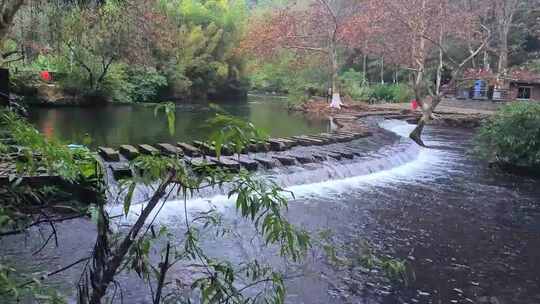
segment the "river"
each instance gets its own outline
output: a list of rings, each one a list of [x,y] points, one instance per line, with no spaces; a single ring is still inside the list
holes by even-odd
[[[339,254],[353,262],[343,266],[332,265],[317,246],[308,255],[305,261],[298,265],[283,263],[271,249],[260,246],[258,241],[253,239],[253,230],[247,222],[238,219],[231,202],[219,195],[188,201],[192,213],[214,203],[224,216],[224,221],[239,232],[224,238],[208,235],[203,238],[204,247],[213,256],[238,261],[255,257],[272,263],[289,274],[287,303],[517,303],[540,303],[540,181],[504,174],[488,168],[487,164],[471,156],[473,132],[469,130],[439,127],[428,127],[424,136],[429,149],[418,148],[404,136],[413,127],[401,121],[378,121],[382,129],[371,138],[357,141],[354,146],[366,149],[366,156],[345,164],[331,163],[309,168],[279,169],[267,173],[296,194],[296,198],[290,202],[287,216],[293,223],[309,230],[315,237],[319,231],[331,230],[333,244],[337,244]],[[51,244],[39,254],[32,256],[31,252],[42,243],[36,230],[28,235],[1,239],[2,251],[31,269],[56,269],[88,254],[95,240],[95,227],[90,221],[81,219],[59,224],[59,248]],[[405,261],[414,276],[406,286],[391,285],[379,273],[368,272],[356,262],[364,243],[377,254]],[[149,303],[148,288],[131,273],[119,276],[125,303]],[[157,222],[168,226],[180,240],[183,230],[181,211],[183,206],[181,201],[172,200],[165,205]],[[52,279],[56,286],[66,292],[72,290],[81,270],[74,268]],[[189,269],[178,267],[170,275],[189,282]],[[122,208],[111,205],[111,212]]]
[[[54,136],[65,143],[80,144],[85,143],[87,137],[92,140],[88,145],[94,148],[98,146],[109,146],[116,147],[122,144],[154,144],[162,142],[170,142],[198,140],[208,138],[212,131],[204,126],[204,122],[215,116],[216,111],[208,104],[179,104],[176,108],[175,133],[171,135],[168,129],[166,117],[163,111],[154,116],[155,105],[149,104],[125,104],[94,107],[30,107],[29,112],[29,120],[44,134],[49,137]],[[328,131],[329,123],[326,119],[307,117],[287,110],[286,99],[268,96],[254,96],[250,95],[247,102],[220,103],[219,105],[225,112],[256,124],[257,128],[272,136],[287,136],[318,133]]]

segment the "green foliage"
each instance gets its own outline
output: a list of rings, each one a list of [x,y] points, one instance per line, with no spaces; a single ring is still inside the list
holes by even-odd
[[[10,74],[10,78],[11,88],[14,93],[24,95],[30,96],[35,94],[36,90],[35,89],[36,84],[39,82],[39,75],[37,71],[29,70],[15,70]]]
[[[154,112],[154,116],[158,115],[159,111],[164,111],[165,114],[167,118],[168,128],[171,135],[174,135],[175,131],[175,121],[176,115],[175,117],[176,106],[175,104],[171,102],[166,102],[168,103],[163,103],[156,106]]]
[[[167,78],[158,72],[154,69],[150,68],[145,68],[137,67],[129,70],[128,75],[128,84],[132,89],[130,99],[136,102],[156,102],[159,97],[159,92],[167,86]]]
[[[371,90],[367,82],[364,77],[363,73],[350,69],[341,74],[339,78],[341,85],[341,89],[344,95],[350,96],[353,100],[358,101],[363,101],[368,100],[371,94]]]
[[[215,117],[208,120],[208,127],[215,131],[213,133],[210,137],[210,139],[214,144],[218,157],[220,157],[223,146],[228,143],[233,149],[236,154],[240,154],[251,142],[251,140],[261,141],[267,137],[263,132],[259,130],[251,123],[235,117],[221,113],[217,113]]]
[[[247,7],[244,1],[226,1],[177,0],[173,1],[159,1],[160,11],[168,17],[168,21],[174,30],[169,33],[171,42],[175,47],[161,50],[156,60],[164,63],[168,82],[176,96],[188,95],[205,98],[206,93],[214,93],[219,90],[235,87],[242,82],[243,74],[243,61],[236,53],[236,48],[241,37],[246,19]]]
[[[394,84],[390,85],[384,84],[380,84],[373,87],[369,96],[370,102],[377,103],[381,102],[398,103],[402,103],[410,101],[413,95],[411,89],[405,85],[401,84]]]
[[[483,157],[490,160],[495,160],[498,162],[540,169],[540,104],[523,102],[515,102],[503,107],[492,117],[483,124],[478,133],[476,139],[476,151]]]
[[[96,174],[96,161],[90,152],[86,149],[79,149],[71,150],[66,146],[54,139],[47,139],[40,134],[35,128],[15,114],[6,111],[0,119],[2,123],[8,128],[9,133],[18,146],[20,157],[17,163],[17,169],[20,174],[34,174],[40,169],[45,169],[49,174],[58,175],[69,181],[91,178]]]
[[[325,96],[328,86],[328,76],[324,69],[320,68],[322,58],[315,57],[302,58],[303,62],[299,63],[300,59],[295,57],[291,52],[283,51],[280,55],[270,61],[262,63],[255,61],[251,62],[252,67],[249,69],[253,71],[249,75],[251,89],[256,91],[287,94],[289,102],[293,104],[303,103],[309,99],[310,95],[314,95]]]
[[[193,266],[195,281],[188,286],[176,285],[168,298],[183,302],[190,302],[191,298],[182,290],[188,288],[191,293],[197,292],[202,303],[254,303],[257,298],[266,303],[284,303],[285,289],[282,275],[256,260],[235,265],[228,261],[221,261],[207,256],[200,244],[201,236],[205,231],[214,230],[216,234],[222,237],[230,231],[224,226],[215,208],[189,216],[186,203],[187,197],[204,188],[210,187],[220,189],[226,185],[228,197],[235,200],[237,209],[240,216],[252,222],[257,233],[263,236],[265,244],[278,246],[281,255],[294,261],[299,261],[311,245],[309,236],[306,232],[291,225],[281,213],[288,208],[288,199],[293,195],[271,182],[257,177],[244,170],[234,173],[208,165],[202,165],[195,171],[180,157],[140,156],[130,163],[135,176],[119,184],[124,195],[123,213],[127,216],[130,211],[134,192],[138,184],[149,186],[158,184],[183,196],[186,228],[183,241],[176,245],[167,244],[165,256],[167,261],[169,249],[173,252],[170,263],[187,263]],[[239,153],[251,140],[264,138],[260,132],[251,124],[227,115],[217,107],[218,114],[208,122],[216,131],[212,138],[218,151],[221,145],[234,145]],[[133,239],[133,243],[123,261],[123,269],[135,271],[141,278],[149,282],[158,280],[163,274],[163,269],[151,265],[149,257],[155,239],[162,237],[173,237],[161,228],[158,236],[138,235],[134,234],[127,236]],[[254,299],[247,290],[259,285],[263,288]],[[173,106],[156,107],[156,111],[174,109]],[[169,196],[163,192],[157,192],[159,199]],[[145,210],[140,214],[150,214],[151,210]],[[102,229],[106,233],[110,229]]]

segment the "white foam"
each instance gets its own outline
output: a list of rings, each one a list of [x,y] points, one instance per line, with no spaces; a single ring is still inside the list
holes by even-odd
[[[358,189],[380,185],[391,182],[402,181],[409,181],[419,179],[428,179],[433,178],[432,168],[437,167],[445,162],[444,152],[436,150],[417,147],[414,151],[416,154],[416,158],[401,165],[374,173],[308,184],[292,186],[285,188],[294,193],[295,199],[304,199],[312,197],[330,197]],[[225,195],[217,195],[207,198],[193,198],[186,200],[187,208],[191,211],[199,211],[208,210],[212,208],[222,211],[233,206],[236,198],[234,196],[230,198]],[[183,219],[184,209],[184,200],[178,200],[174,199],[166,202],[159,211],[157,207],[155,211],[159,213],[155,220],[160,222],[167,221],[178,221]],[[406,138],[415,126],[400,121],[388,120],[381,123],[380,126]],[[144,204],[133,206],[126,220],[129,222],[135,220]],[[122,206],[114,206],[109,209],[112,214],[118,214],[122,212]],[[396,155],[398,158],[402,156]]]

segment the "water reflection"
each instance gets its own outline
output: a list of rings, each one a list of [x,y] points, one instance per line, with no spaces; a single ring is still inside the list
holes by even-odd
[[[44,134],[49,137],[55,136],[66,143],[84,143],[87,136],[93,139],[91,146],[95,147],[100,145],[115,146],[128,143],[133,144],[184,141],[206,138],[213,131],[204,127],[205,121],[215,115],[216,111],[207,105],[190,105],[185,104],[177,106],[176,117],[176,133],[171,136],[168,131],[165,114],[160,113],[156,118],[153,105],[110,105],[105,107],[93,108],[66,107],[60,108],[49,108],[35,107],[30,109],[30,120]],[[286,103],[282,99],[251,96],[247,103],[238,103],[220,104],[221,108],[229,113],[250,121],[270,135],[275,136],[287,136],[318,133],[328,131],[329,123],[326,119],[307,117],[299,113],[288,112]]]

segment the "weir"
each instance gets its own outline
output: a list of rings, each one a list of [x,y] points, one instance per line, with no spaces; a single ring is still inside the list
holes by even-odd
[[[418,165],[417,161],[425,156],[424,150],[405,136],[414,126],[398,120],[385,120],[377,118],[370,121],[370,136],[350,140],[346,142],[336,142],[319,146],[315,145],[303,146],[298,145],[284,151],[273,151],[242,154],[240,160],[248,159],[256,164],[257,168],[253,173],[256,177],[274,182],[285,189],[293,192],[295,198],[303,197],[308,193],[317,193],[327,191],[335,185],[347,185],[354,184],[357,179],[366,180],[405,167]],[[228,198],[227,194],[230,189],[230,185],[225,184],[220,187],[201,189],[195,193],[187,195],[188,208],[205,210],[211,206],[220,208],[230,206],[234,203],[234,198]],[[169,220],[169,216],[174,217],[183,206],[183,199],[172,194],[165,205],[163,214],[159,216],[160,220]],[[138,186],[133,193],[133,205],[144,204],[153,193],[152,187]],[[122,201],[113,190],[110,197],[109,211],[113,214],[122,214],[122,207],[115,202]],[[217,160],[211,157],[193,159],[197,164]],[[239,160],[235,157],[223,157],[228,160]],[[282,161],[292,162],[286,166]],[[126,220],[130,222],[131,214]]]
[[[195,166],[203,162],[236,172],[243,168],[252,171],[284,166],[291,166],[326,161],[330,159],[353,159],[355,154],[352,149],[344,144],[373,135],[370,131],[337,131],[333,133],[325,133],[314,135],[307,135],[279,138],[271,138],[264,141],[254,141],[242,150],[241,154],[233,154],[234,148],[226,145],[222,147],[220,158],[217,154],[214,144],[196,140],[191,144],[182,142],[174,144],[168,143],[159,143],[154,145],[142,144],[136,146],[132,145],[122,145],[117,149],[109,147],[99,147],[98,152],[105,167],[112,172],[112,176],[116,179],[129,176],[129,161],[142,154],[149,155],[178,156],[182,158],[189,164]]]

